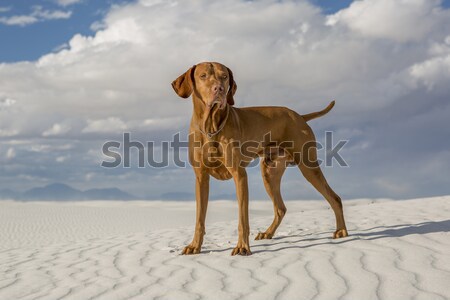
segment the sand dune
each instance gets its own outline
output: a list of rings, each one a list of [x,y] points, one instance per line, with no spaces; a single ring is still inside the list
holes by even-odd
[[[36,203],[0,202],[0,299],[331,299],[450,299],[450,196],[397,201],[383,200],[355,200],[344,202],[350,238],[331,240],[334,223],[333,216],[325,201],[287,201],[288,212],[274,240],[252,241],[253,256],[247,257],[231,257],[230,253],[237,240],[237,204],[230,201],[210,202],[204,246],[201,255],[181,257],[180,252],[193,236],[194,202],[79,202],[65,203],[43,202]],[[264,230],[271,222],[272,209],[269,201],[252,201],[250,221],[253,238],[259,230]]]

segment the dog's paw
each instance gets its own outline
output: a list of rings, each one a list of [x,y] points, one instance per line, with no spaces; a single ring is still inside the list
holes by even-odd
[[[250,250],[249,246],[246,246],[242,247],[235,247],[232,251],[231,255],[233,256],[237,255],[248,256],[252,254]]]
[[[201,252],[201,247],[193,245],[187,245],[183,250],[181,254],[183,255],[198,254]]]
[[[349,236],[348,235],[348,233],[346,229],[338,229],[340,230],[336,230],[333,235],[333,239],[341,238]]]
[[[259,232],[255,238],[255,240],[270,239],[272,239],[273,235],[273,234],[265,232]]]

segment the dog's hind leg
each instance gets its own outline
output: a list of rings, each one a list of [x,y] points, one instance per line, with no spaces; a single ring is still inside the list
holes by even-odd
[[[343,213],[343,207],[341,199],[332,189],[328,184],[317,162],[318,161],[311,161],[306,163],[302,162],[298,165],[305,178],[315,187],[317,191],[323,195],[330,205],[334,212],[336,220],[336,230],[333,235],[333,238],[339,238],[348,236]]]
[[[266,190],[273,202],[274,212],[274,219],[272,223],[265,232],[259,232],[254,240],[271,239],[275,233],[276,230],[279,226],[286,212],[286,208],[281,195],[280,186],[282,176],[284,173],[287,166],[286,162],[288,158],[284,156],[271,160],[266,158],[261,161],[261,170],[262,176]]]

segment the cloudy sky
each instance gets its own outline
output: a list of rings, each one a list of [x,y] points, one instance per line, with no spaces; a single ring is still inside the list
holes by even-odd
[[[404,198],[450,194],[450,1],[429,0],[291,1],[262,0],[258,1],[229,0],[165,1],[152,0],[130,1],[59,0],[23,1],[2,0],[0,7],[0,188],[19,191],[56,182],[66,183],[79,189],[117,187],[139,196],[154,198],[166,193],[194,193],[194,177],[191,169],[172,166],[161,169],[137,168],[137,152],[133,155],[131,168],[102,169],[102,144],[110,140],[122,141],[123,132],[129,132],[133,141],[154,141],[157,156],[162,141],[169,140],[179,131],[185,139],[192,108],[191,100],[181,100],[172,92],[171,81],[195,63],[202,61],[220,61],[233,70],[237,83],[236,106],[271,105],[287,106],[302,114],[321,109],[334,99],[338,103],[328,116],[310,122],[320,143],[325,141],[325,131],[334,131],[334,140],[350,140],[340,152],[350,167],[325,167],[324,172],[331,186],[344,198],[367,198],[371,197]],[[320,197],[295,168],[290,168],[283,179],[282,191],[286,199],[314,199]],[[258,168],[248,170],[251,199],[267,199]],[[233,182],[213,182],[212,195],[234,194]]]

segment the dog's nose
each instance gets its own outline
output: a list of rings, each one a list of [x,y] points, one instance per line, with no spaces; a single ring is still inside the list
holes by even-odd
[[[223,86],[219,85],[215,85],[214,87],[213,85],[213,92],[216,94],[220,92],[223,92],[224,90]]]

